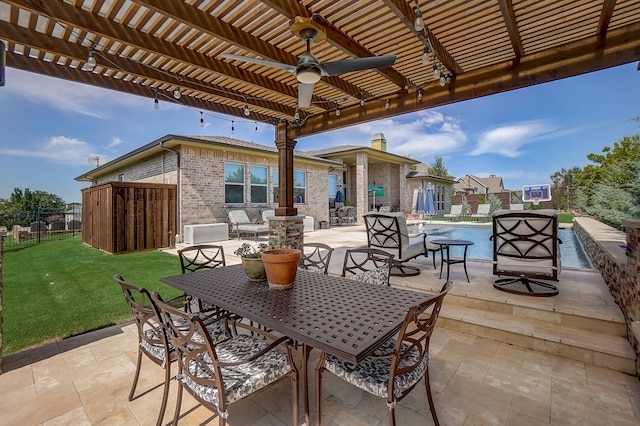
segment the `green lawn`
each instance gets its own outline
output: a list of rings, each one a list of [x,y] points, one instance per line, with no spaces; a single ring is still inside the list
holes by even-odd
[[[119,285],[111,278],[116,274],[122,275],[125,280],[158,292],[166,299],[178,296],[180,292],[159,282],[160,277],[179,274],[181,270],[177,256],[158,251],[149,251],[129,254],[111,255],[84,245],[79,237],[70,240],[52,241],[33,246],[5,251],[3,261],[3,354],[10,354],[34,346],[129,320],[131,317]]]

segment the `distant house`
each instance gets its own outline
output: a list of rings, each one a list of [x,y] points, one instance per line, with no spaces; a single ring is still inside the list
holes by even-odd
[[[91,170],[75,179],[79,181],[89,182],[94,186],[116,181],[155,184],[174,184],[177,190],[176,231],[180,234],[186,225],[227,222],[226,212],[231,209],[244,209],[251,219],[258,220],[262,210],[278,207],[278,153],[275,147],[218,136],[191,136],[167,135]],[[384,136],[377,133],[369,146],[350,145],[304,152],[295,150],[294,155],[294,205],[300,213],[313,217],[317,229],[319,221],[329,221],[329,209],[333,202],[338,188],[343,190],[347,200],[356,207],[358,220],[373,207],[374,199],[369,186],[382,186],[383,194],[375,197],[375,206],[389,205],[409,213],[414,189],[427,180],[434,181],[443,200],[449,200],[452,182],[444,183],[425,175],[412,172],[412,165],[420,164],[416,160],[387,152]],[[179,234],[176,241],[183,241]],[[444,211],[449,208],[442,204]]]
[[[468,174],[460,178],[454,183],[454,204],[459,204],[466,202],[470,204],[474,210],[478,203],[483,203],[487,202],[488,196],[492,194],[499,198],[504,208],[509,208],[510,198],[510,191],[504,188],[503,180],[500,176],[492,175],[488,177],[480,177]]]

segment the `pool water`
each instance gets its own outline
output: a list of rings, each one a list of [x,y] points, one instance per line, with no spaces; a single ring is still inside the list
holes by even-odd
[[[424,231],[429,235],[443,236],[452,239],[461,239],[473,241],[474,245],[468,247],[467,257],[471,259],[480,259],[493,260],[493,242],[489,239],[492,235],[492,226],[451,226],[433,223],[430,225],[424,223]],[[575,235],[571,228],[562,228],[558,230],[558,236],[562,243],[560,244],[561,262],[562,266],[594,269],[580,242]],[[451,256],[462,256],[463,251],[463,247],[451,247]]]

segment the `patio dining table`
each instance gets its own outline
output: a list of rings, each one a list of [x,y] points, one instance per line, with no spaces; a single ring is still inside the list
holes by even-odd
[[[311,349],[315,348],[354,363],[362,361],[399,330],[409,308],[435,297],[429,294],[385,286],[368,285],[346,278],[298,270],[294,287],[288,290],[271,290],[267,283],[249,281],[240,264],[221,268],[210,269],[188,274],[160,278],[161,282],[262,325],[295,340],[301,344],[303,398],[306,424],[310,425],[307,363]]]

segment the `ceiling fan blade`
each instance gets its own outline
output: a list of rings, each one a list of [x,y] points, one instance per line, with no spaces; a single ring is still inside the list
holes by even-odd
[[[370,69],[387,67],[393,65],[398,55],[387,55],[385,56],[379,56],[335,61],[320,64],[320,68],[322,71],[322,75],[327,76],[333,76],[350,72],[355,71]]]
[[[219,57],[237,60],[266,66],[284,70],[295,74],[296,66],[281,63],[272,61],[264,60],[256,58],[230,54],[220,54]]]
[[[298,107],[301,108],[309,107],[310,106],[314,88],[314,84],[304,83],[298,83]]]

